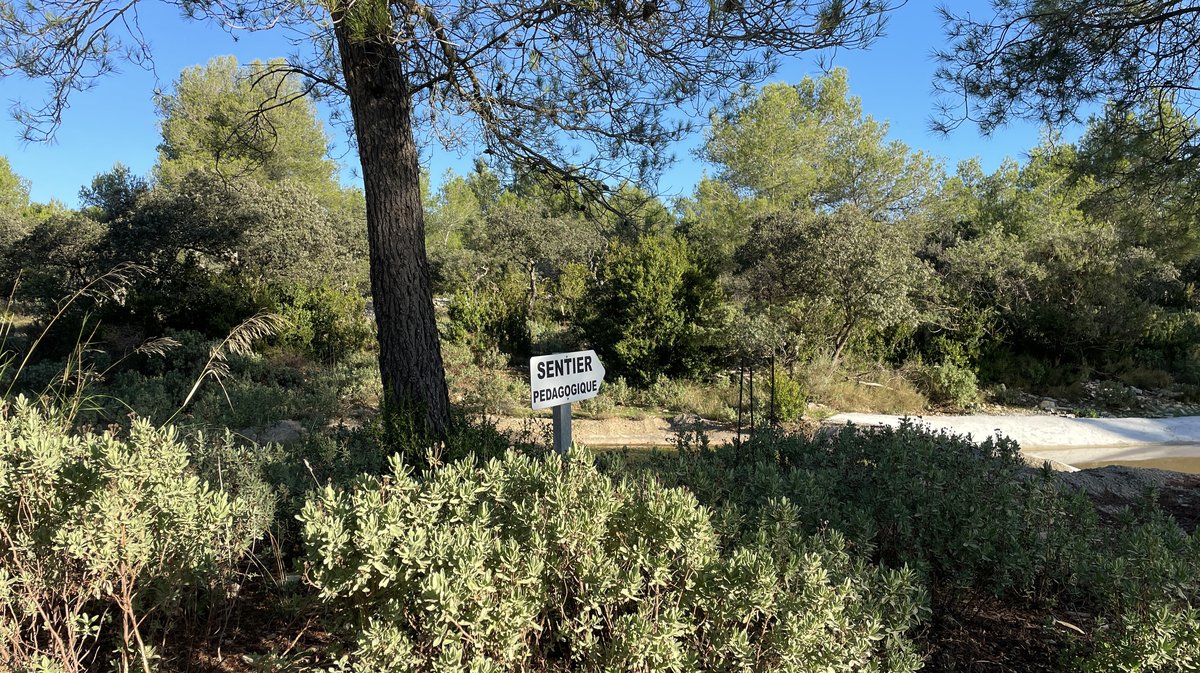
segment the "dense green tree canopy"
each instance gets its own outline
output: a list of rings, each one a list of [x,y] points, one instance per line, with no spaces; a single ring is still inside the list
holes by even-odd
[[[721,114],[715,115],[701,156],[718,168],[714,178],[700,181],[691,203],[683,205],[690,236],[730,253],[747,238],[751,221],[759,215],[783,209],[805,212],[831,212],[851,206],[876,219],[898,220],[912,217],[927,203],[938,185],[940,167],[922,153],[912,153],[901,141],[887,141],[887,126],[862,113],[859,99],[849,94],[846,70],[839,69],[817,79],[806,77],[797,85],[771,84],[758,91],[746,89]]]
[[[665,145],[689,130],[674,112],[685,106],[706,106],[736,82],[760,82],[774,70],[777,57],[817,49],[864,46],[881,32],[888,0],[767,0],[751,3],[682,2],[674,5],[579,2],[494,2],[390,3],[380,0],[322,5],[262,1],[236,4],[179,2],[189,17],[212,19],[225,26],[262,29],[278,26],[299,29],[313,57],[288,64],[287,69],[307,73],[310,81],[347,96],[364,178],[374,306],[379,317],[380,363],[385,388],[396,403],[421,410],[430,428],[443,435],[450,417],[425,247],[418,147],[428,129],[449,143],[470,137],[504,159],[562,177],[595,179],[615,175],[647,178],[668,161]],[[30,138],[50,132],[60,120],[71,92],[91,86],[121,59],[144,59],[151,49],[136,20],[137,3],[62,3],[59,12],[43,12],[34,5],[6,2],[0,12],[0,77],[16,72],[48,81],[50,92],[44,102],[20,106]],[[169,136],[167,159],[179,142]],[[243,134],[254,148],[257,132]]]
[[[490,210],[486,218],[486,232],[484,240],[492,258],[504,263],[513,264],[527,276],[529,287],[529,305],[531,309],[538,299],[538,278],[555,275],[565,264],[590,259],[602,248],[602,242],[594,226],[581,218],[552,212],[543,200],[534,198],[520,199],[515,194],[505,193]]]
[[[174,83],[172,92],[158,96],[156,104],[161,120],[162,141],[155,173],[159,183],[176,184],[192,170],[203,169],[230,179],[248,177],[273,183],[292,180],[325,197],[337,190],[336,164],[328,158],[328,140],[321,121],[299,77],[282,71],[282,62],[240,64],[231,56],[214,57],[207,65],[185,69]]]
[[[600,269],[598,281],[587,298],[591,313],[586,325],[589,340],[612,370],[636,383],[647,384],[658,376],[704,372],[714,330],[724,319],[720,306],[720,296],[712,273],[695,262],[686,242],[677,236],[642,236],[630,243],[618,241],[611,244]]]
[[[0,266],[4,271],[22,274],[17,297],[36,311],[45,312],[62,299],[109,269],[104,264],[103,243],[106,231],[103,225],[81,213],[63,212],[50,215],[31,225],[26,233],[15,240],[5,254],[0,255]]]
[[[99,221],[110,221],[130,212],[136,207],[138,198],[149,191],[150,185],[146,179],[135,174],[124,164],[117,162],[110,171],[96,175],[89,186],[81,188],[79,194],[82,203]]]
[[[991,175],[970,177],[973,195],[959,195],[959,213],[974,215],[972,221],[958,224],[956,238],[946,243],[937,255],[956,315],[980,320],[993,343],[1003,343],[1008,350],[1080,361],[1111,361],[1133,348],[1151,324],[1155,305],[1176,282],[1179,270],[1166,259],[1176,246],[1138,244],[1138,234],[1119,213],[1090,211],[1088,204],[1108,190],[1078,171],[1080,157],[1076,147],[1047,138],[1023,166],[1009,161]]]
[[[27,181],[14,173],[6,157],[0,156],[0,258],[9,246],[26,233],[26,228],[21,212],[28,206],[29,185]]]
[[[860,99],[849,94],[846,70],[840,68],[818,79],[806,77],[797,85],[772,84],[755,93],[746,92],[732,103],[725,113],[714,117],[703,157],[720,168],[717,177],[745,198],[763,200],[778,208],[831,211],[844,206],[853,206],[875,217],[899,217],[912,211],[930,195],[936,177],[931,160],[919,153],[912,154],[902,142],[886,140],[887,126],[862,113]]]
[[[992,0],[994,15],[982,20],[976,12],[959,12],[949,6],[942,10],[951,44],[939,55],[943,65],[936,80],[948,95],[941,125],[948,128],[964,121],[977,122],[986,134],[1012,118],[1028,118],[1055,125],[1082,120],[1079,113],[1089,102],[1113,104],[1122,111],[1131,110],[1151,98],[1162,94],[1192,117],[1197,113],[1197,69],[1200,65],[1200,6],[1178,0],[1131,2],[1124,0]]]
[[[1174,263],[1184,264],[1200,252],[1200,159],[1190,160],[1179,150],[1200,135],[1200,121],[1188,118],[1165,102],[1131,110],[1111,104],[1102,116],[1093,119],[1079,145],[1075,171],[1080,178],[1094,182],[1097,188],[1082,205],[1089,214],[1117,225],[1129,245],[1151,248]]]
[[[755,219],[748,242],[736,252],[742,292],[761,306],[787,306],[796,328],[813,345],[829,350],[836,362],[849,344],[865,333],[919,322],[926,298],[936,293],[933,271],[914,255],[917,239],[906,227],[872,219],[868,213],[851,205],[832,212],[808,213],[797,211],[781,211]]]
[[[29,192],[30,186],[28,181],[13,172],[11,165],[6,157],[0,156],[0,210],[16,210],[26,207],[29,202]]]
[[[169,274],[169,268],[185,262],[232,273],[261,282],[290,283],[312,283],[326,277],[350,279],[351,252],[339,238],[336,218],[304,185],[293,182],[264,186],[250,179],[231,184],[223,177],[209,172],[197,171],[184,176],[177,185],[159,187],[140,200],[136,209],[109,225],[112,254],[121,254]]]
[[[470,179],[455,175],[448,171],[438,191],[427,198],[424,206],[426,214],[426,247],[431,269],[435,292],[445,294],[456,288],[467,286],[480,271],[474,258],[475,242],[481,238],[484,209]]]

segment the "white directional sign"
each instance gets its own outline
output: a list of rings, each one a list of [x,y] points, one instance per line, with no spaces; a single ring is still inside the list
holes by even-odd
[[[531,400],[533,409],[548,408],[588,399],[597,395],[605,374],[605,370],[595,352],[589,350],[584,351],[533,357],[530,362]]]

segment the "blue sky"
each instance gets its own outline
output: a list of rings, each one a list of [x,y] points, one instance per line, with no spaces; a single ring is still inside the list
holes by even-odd
[[[128,64],[89,91],[75,95],[53,143],[23,144],[18,127],[7,114],[0,119],[0,154],[8,158],[16,172],[31,181],[33,200],[45,202],[53,197],[75,207],[79,188],[120,160],[138,174],[147,174],[155,162],[159,135],[153,101],[154,88],[168,89],[182,68],[207,62],[212,56],[232,54],[241,62],[283,56],[294,50],[280,32],[242,34],[236,42],[229,34],[205,24],[183,20],[172,6],[146,2],[140,8],[143,27],[151,37],[155,58],[155,72],[148,72]],[[928,131],[928,121],[935,108],[932,90],[933,50],[943,43],[940,21],[930,0],[912,0],[891,15],[887,36],[865,51],[839,51],[832,64],[848,69],[851,92],[861,98],[864,111],[879,120],[890,121],[890,137],[945,160],[950,171],[959,161],[978,156],[987,171],[993,170],[1007,155],[1019,159],[1038,141],[1039,127],[1018,122],[985,139],[973,127],[965,126],[945,138]],[[679,163],[664,174],[658,188],[666,195],[687,195],[705,168],[691,153],[701,139],[698,134],[673,148]],[[435,182],[448,167],[463,173],[469,169],[473,154],[443,151],[435,147],[424,156]],[[0,81],[0,96],[6,107],[18,99],[42,96],[44,84],[11,78]],[[346,152],[344,130],[330,127],[344,183],[356,183],[357,156]],[[820,72],[814,57],[788,61],[773,80],[791,82]],[[955,11],[990,12],[985,1],[955,2]],[[1073,140],[1080,132],[1076,128],[1065,133],[1066,140]]]

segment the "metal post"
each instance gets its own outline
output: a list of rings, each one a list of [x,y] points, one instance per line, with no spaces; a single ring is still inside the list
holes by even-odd
[[[744,370],[744,362],[739,364],[739,387],[738,406],[737,429],[737,437],[736,444],[740,447],[742,435],[743,409]]]
[[[754,368],[752,363],[749,368],[749,412],[750,432],[753,437],[755,431],[755,413]]]
[[[771,371],[770,374],[770,399],[769,422],[772,427],[776,426],[778,420],[776,414],[776,382],[775,359],[774,351],[772,352],[770,360]]]
[[[566,454],[572,442],[572,423],[571,404],[567,403],[553,407],[552,418],[553,416],[553,436],[554,450],[561,455]]]

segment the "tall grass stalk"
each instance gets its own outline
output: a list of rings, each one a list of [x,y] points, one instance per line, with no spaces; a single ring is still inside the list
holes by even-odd
[[[210,348],[208,359],[179,408],[164,423],[169,424],[190,405],[203,382],[211,377],[220,386],[228,404],[233,407],[232,403],[222,381],[230,375],[227,358],[231,354],[245,355],[251,353],[255,341],[276,334],[290,323],[280,316],[265,312],[261,312],[244,321],[233,329],[223,340]]]
[[[16,384],[38,347],[52,328],[76,302],[84,298],[91,298],[101,301],[108,299],[119,299],[126,292],[136,278],[146,275],[150,270],[145,266],[129,262],[124,262],[91,280],[82,287],[58,302],[57,310],[30,345],[26,348],[23,357],[12,375],[2,398],[7,399],[11,396]],[[10,335],[14,321],[5,321],[4,325],[0,325],[0,352],[4,348]],[[0,378],[4,377],[15,358],[6,362],[0,362]],[[7,303],[6,313],[11,312],[15,301],[16,283]]]

